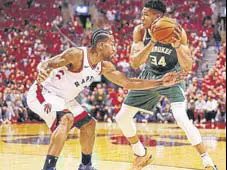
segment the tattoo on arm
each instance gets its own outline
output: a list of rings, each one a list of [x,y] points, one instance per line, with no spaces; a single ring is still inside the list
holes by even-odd
[[[52,68],[54,69],[66,66],[73,63],[77,57],[78,56],[81,54],[81,50],[76,48],[71,48],[67,50],[61,54],[56,56],[57,57],[52,58],[47,61],[47,66],[48,68]]]

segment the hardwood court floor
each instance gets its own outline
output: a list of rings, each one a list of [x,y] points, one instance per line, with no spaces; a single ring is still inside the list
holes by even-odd
[[[44,124],[18,124],[14,125],[5,125],[0,126],[0,170],[41,170],[48,147],[50,132]],[[147,147],[153,151],[155,158],[153,165],[146,168],[143,170],[202,170],[203,167],[199,156],[189,143],[184,134],[175,124],[138,124],[138,133],[142,141]],[[115,124],[110,125],[110,124],[101,123],[97,125],[97,135],[95,147],[95,152],[93,160],[95,167],[99,170],[127,170],[134,158],[133,154],[127,142]],[[203,136],[203,139],[208,148],[210,154],[218,166],[220,170],[226,170],[226,138],[225,125],[219,126],[204,125],[200,130]],[[80,161],[80,149],[77,130],[73,130],[70,134],[58,163],[58,170],[76,170]]]

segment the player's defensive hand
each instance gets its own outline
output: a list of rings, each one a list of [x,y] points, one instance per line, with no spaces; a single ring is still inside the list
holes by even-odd
[[[49,76],[52,70],[47,67],[49,65],[45,62],[43,62],[39,64],[37,68],[38,70],[38,74],[37,79],[38,83],[41,83],[45,81]]]
[[[168,88],[168,86],[172,86],[174,85],[182,82],[185,81],[187,74],[185,71],[180,71],[178,72],[172,72],[167,74],[162,78],[163,84],[163,86],[167,86]]]

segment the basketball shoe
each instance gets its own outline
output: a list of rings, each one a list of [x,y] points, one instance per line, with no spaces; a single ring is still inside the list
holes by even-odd
[[[154,160],[152,154],[152,153],[147,151],[146,155],[143,157],[141,157],[137,156],[133,164],[132,163],[132,167],[128,170],[142,170],[142,168],[146,167],[148,165]]]
[[[218,170],[216,166],[213,167],[209,166],[210,167],[206,167],[205,170]]]
[[[77,170],[98,170],[96,169],[93,167],[92,168],[92,164],[90,163],[87,165],[80,164],[79,169]]]

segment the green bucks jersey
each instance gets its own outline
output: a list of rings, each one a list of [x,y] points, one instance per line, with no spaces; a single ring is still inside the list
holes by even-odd
[[[171,46],[173,45],[168,44],[156,43],[150,53],[146,64],[139,77],[140,79],[144,79],[153,80],[162,78],[163,76],[169,72],[173,72],[180,71],[181,69],[178,60],[176,49]],[[144,112],[148,111],[148,112],[152,110],[160,100],[161,96],[166,96],[170,101],[170,103],[180,102],[184,102],[185,100],[184,92],[185,90],[185,83],[181,83],[170,87],[161,87],[155,88],[148,90],[135,90],[129,91],[129,92],[124,102],[124,104],[137,108]],[[147,45],[152,38],[150,35],[148,29],[147,31],[144,40],[144,44]]]
[[[165,74],[169,72],[175,71],[179,71],[180,69],[180,67],[178,61],[177,53],[175,48],[170,44],[164,44],[157,42],[159,43],[156,43],[151,52],[147,61],[145,68],[145,70],[150,70],[153,74],[158,75]],[[152,38],[148,30],[147,29],[146,34],[144,40],[144,45],[147,45]]]
[[[153,80],[162,78],[166,73],[171,72],[175,72],[181,70],[178,60],[176,49],[171,46],[173,45],[167,44],[156,43],[149,55],[149,57],[146,64],[139,77],[140,79],[144,79]],[[161,87],[155,88],[148,90],[135,90],[129,91],[129,92],[124,102],[124,104],[137,108],[144,112],[148,111],[148,112],[152,110],[160,100],[161,96],[165,96],[169,99],[171,103],[180,102],[184,102],[185,100],[184,94],[185,88],[185,83],[181,83],[170,87]],[[147,31],[147,32],[144,39],[144,44],[147,45],[152,38],[149,33],[149,31]]]

